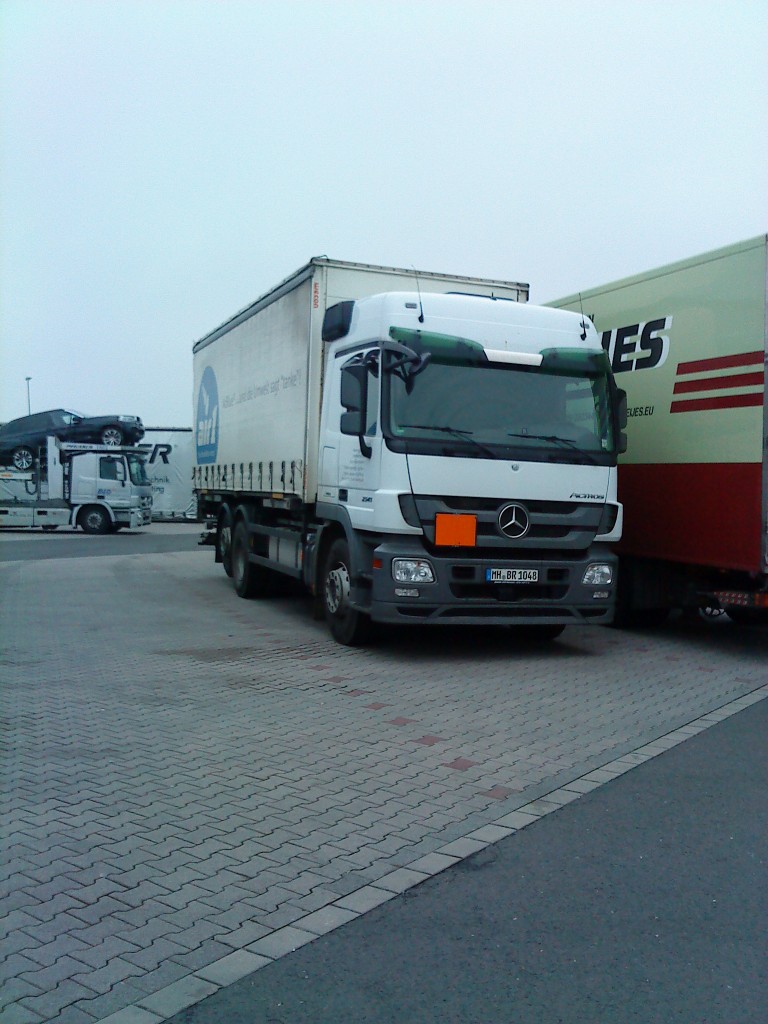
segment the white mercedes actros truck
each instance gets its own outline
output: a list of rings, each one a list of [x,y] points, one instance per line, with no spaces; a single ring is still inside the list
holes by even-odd
[[[145,468],[146,453],[138,448],[62,442],[50,435],[41,448],[33,465],[28,470],[0,469],[0,527],[55,529],[60,526],[80,527],[84,532],[94,534],[115,532],[123,528],[136,528],[151,523],[152,487]]]
[[[554,638],[568,624],[609,623],[614,609],[615,559],[610,547],[620,537],[622,516],[616,493],[616,462],[623,445],[624,404],[594,326],[578,313],[528,306],[526,285],[316,259],[194,345],[195,449],[194,488],[219,560],[242,598],[268,595],[278,573],[302,580],[322,604],[332,635],[344,645],[363,643],[372,624],[514,625],[531,637]]]

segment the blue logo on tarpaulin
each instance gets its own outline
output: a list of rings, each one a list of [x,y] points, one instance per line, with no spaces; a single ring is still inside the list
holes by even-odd
[[[216,462],[218,447],[219,425],[219,404],[217,384],[213,369],[209,365],[203,373],[198,394],[196,424],[196,447],[198,464],[212,464]]]

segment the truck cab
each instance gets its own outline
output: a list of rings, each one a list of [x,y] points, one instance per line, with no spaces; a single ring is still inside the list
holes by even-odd
[[[151,484],[146,471],[146,456],[142,449],[127,448],[110,450],[109,446],[61,445],[60,450],[70,457],[64,461],[65,473],[65,494],[75,510],[75,521],[86,530],[89,522],[96,526],[101,516],[107,515],[110,523],[91,532],[115,531],[127,526],[147,525],[151,520]]]
[[[377,295],[329,308],[322,330],[327,349],[318,474],[317,515],[332,526],[322,531],[342,544],[319,541],[320,582],[332,631],[347,643],[370,614],[377,622],[516,623],[554,635],[569,622],[610,622],[614,603],[615,558],[609,546],[621,536],[622,511],[616,495],[616,461],[623,444],[622,400],[594,326],[581,316],[483,296],[401,293]]]

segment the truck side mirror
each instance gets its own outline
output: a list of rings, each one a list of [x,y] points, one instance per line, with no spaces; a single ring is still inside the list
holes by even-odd
[[[342,413],[340,423],[341,433],[352,436],[358,436],[360,440],[360,450],[364,456],[370,458],[372,450],[363,439],[365,428],[365,411],[367,399],[368,367],[360,362],[350,362],[341,369],[341,403],[346,411]]]
[[[341,427],[343,433],[354,434],[361,433],[363,428],[363,412],[365,404],[367,385],[367,367],[360,362],[352,362],[342,367],[341,374],[341,404],[348,411],[343,415],[342,420],[347,420],[348,428]],[[360,422],[360,430],[351,428],[355,417],[351,414],[357,414]]]

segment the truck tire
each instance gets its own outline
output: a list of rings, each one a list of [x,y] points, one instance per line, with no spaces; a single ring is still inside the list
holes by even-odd
[[[334,639],[346,646],[358,646],[365,643],[370,637],[372,624],[370,617],[350,607],[350,560],[348,544],[344,538],[338,538],[331,544],[324,566],[322,582],[322,596],[325,618]]]
[[[228,507],[222,514],[221,519],[218,525],[216,535],[217,557],[220,561],[227,576],[232,577],[233,573],[232,562],[232,515]]]
[[[109,515],[103,507],[96,505],[83,507],[78,516],[78,525],[82,528],[84,532],[91,534],[104,534],[110,531],[112,523]]]
[[[236,524],[233,536],[231,554],[231,568],[234,588],[239,597],[246,599],[264,595],[268,588],[268,570],[251,562],[249,558],[250,548],[248,530],[245,522],[241,520]]]
[[[15,469],[22,471],[26,471],[32,468],[35,460],[35,455],[31,448],[24,446],[20,446],[13,451],[12,458],[12,463]]]

